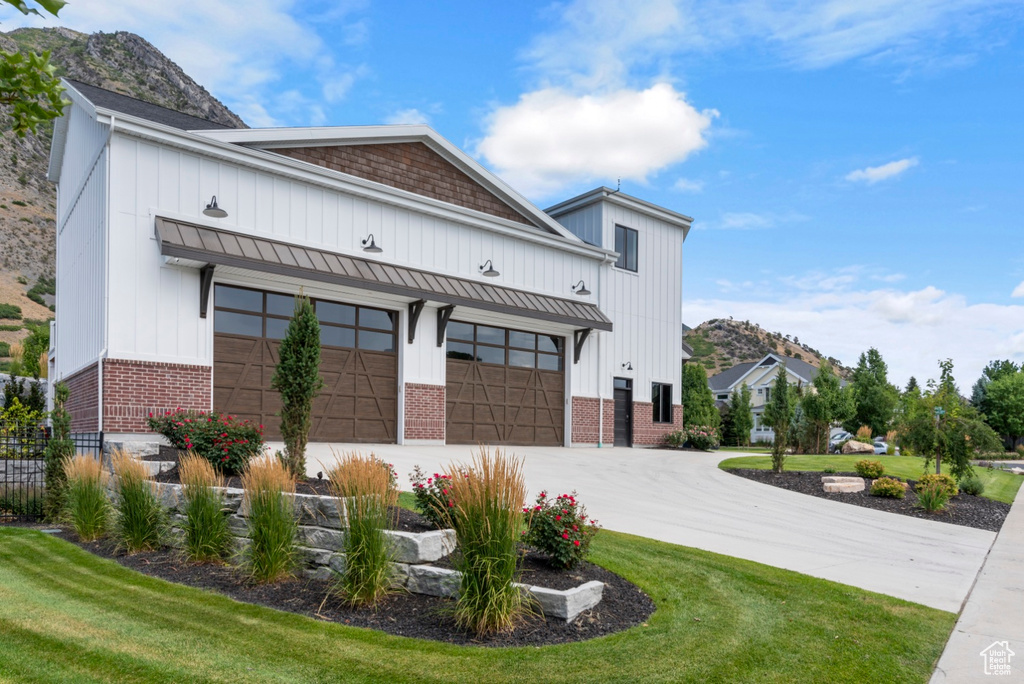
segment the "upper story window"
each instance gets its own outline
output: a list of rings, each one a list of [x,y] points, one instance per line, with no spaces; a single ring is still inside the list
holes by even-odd
[[[637,272],[637,247],[638,235],[637,231],[620,225],[615,225],[615,251],[619,253],[619,257],[616,263],[616,267],[634,272]]]
[[[673,423],[672,400],[672,384],[652,383],[653,423]]]

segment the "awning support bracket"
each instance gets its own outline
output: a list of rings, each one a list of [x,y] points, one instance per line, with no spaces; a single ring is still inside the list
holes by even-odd
[[[437,347],[442,347],[444,343],[447,325],[455,308],[454,304],[438,309],[437,316]]]
[[[214,264],[207,264],[200,269],[200,317],[204,319],[207,318],[209,300],[212,287],[212,283],[215,266]]]
[[[426,302],[425,300],[421,299],[409,303],[408,308],[409,315],[408,330],[408,341],[410,344],[414,342],[418,321]]]
[[[579,362],[584,344],[593,330],[589,328],[574,330],[574,364]]]

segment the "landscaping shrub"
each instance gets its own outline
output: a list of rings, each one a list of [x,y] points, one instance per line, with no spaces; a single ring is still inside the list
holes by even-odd
[[[319,372],[321,351],[319,319],[310,300],[305,294],[296,295],[294,312],[278,350],[279,360],[271,380],[271,387],[279,392],[281,403],[281,423],[280,428],[285,447],[286,463],[294,478],[304,478],[306,469],[305,454],[311,422],[312,403],[324,384]]]
[[[20,307],[16,305],[9,304],[0,304],[0,319],[20,320],[22,317],[22,311]]]
[[[415,466],[414,471],[410,474],[417,511],[432,524],[439,529],[448,525],[448,509],[455,504],[450,494],[451,479],[449,475],[434,473],[432,477],[426,477],[424,473],[419,466]]]
[[[834,474],[838,471],[835,467],[831,466],[827,466],[825,467],[824,467],[822,472],[827,475],[830,474]]]
[[[684,446],[695,449],[704,450],[710,450],[719,446],[719,434],[717,429],[711,426],[701,426],[688,426],[682,430],[673,432],[665,436],[665,443],[674,446]]]
[[[924,485],[919,482],[917,486],[918,506],[930,513],[942,512],[947,504],[950,498],[949,490],[941,483],[937,481],[933,481]]]
[[[970,475],[960,480],[959,485],[960,491],[973,496],[980,496],[984,491],[984,483],[981,479],[974,475]]]
[[[208,460],[192,452],[188,452],[180,461],[178,468],[183,489],[185,520],[183,526],[185,534],[185,549],[188,559],[197,562],[208,562],[220,559],[229,551],[232,538],[225,510],[223,491],[216,489],[224,486],[223,476],[219,474]]]
[[[63,463],[74,454],[75,447],[70,435],[71,423],[71,416],[64,406],[71,396],[66,382],[56,382],[53,387],[54,393],[53,408],[51,412],[52,434],[44,453],[46,498],[44,504],[46,519],[55,521],[63,510],[66,485],[63,468]]]
[[[92,541],[104,535],[109,523],[109,503],[104,491],[107,475],[98,459],[82,454],[65,460],[64,471],[67,484],[65,506],[65,517],[82,541]]]
[[[452,467],[449,472],[463,474],[450,480],[454,505],[449,510],[448,519],[456,533],[458,548],[453,560],[456,568],[462,573],[459,594],[453,613],[457,624],[480,635],[514,628],[528,608],[523,594],[514,584],[517,578],[517,549],[523,526],[523,507],[526,491],[521,461],[514,461],[498,449],[492,455],[482,446],[468,469]]]
[[[115,489],[117,496],[115,527],[119,545],[123,546],[129,553],[155,549],[159,546],[166,527],[166,514],[160,506],[153,489],[153,485],[143,464],[129,453],[116,448],[110,457],[115,477]]]
[[[7,488],[0,488],[0,515],[23,516],[39,517],[43,515],[45,494],[43,490],[34,486],[14,486]]]
[[[854,466],[857,473],[862,477],[870,479],[875,479],[881,477],[884,473],[884,467],[882,463],[876,460],[863,459],[856,462]]]
[[[951,476],[947,474],[932,474],[923,474],[917,482],[916,489],[920,494],[921,489],[936,484],[943,488],[947,494],[947,498],[951,498],[959,493],[959,489],[956,480]]]
[[[1016,451],[1018,455],[1022,458],[1024,458],[1024,444],[1023,444],[1016,446]]]
[[[242,472],[249,460],[263,451],[263,426],[229,415],[177,408],[157,416],[150,414],[147,422],[151,430],[165,436],[176,449],[190,450],[208,459],[219,471],[232,474]]]
[[[864,443],[873,444],[872,432],[869,426],[863,425],[855,432],[856,440]]]
[[[524,513],[528,513],[528,527],[524,534],[523,540],[525,544],[547,555],[554,565],[565,568],[572,568],[587,556],[591,541],[599,530],[596,521],[588,518],[585,507],[576,500],[576,492],[560,495],[554,499],[548,497],[546,491],[542,491],[538,496],[533,507],[524,507]]]
[[[281,462],[272,457],[265,456],[251,460],[242,475],[244,494],[243,506],[247,513],[248,530],[250,542],[246,553],[247,569],[251,579],[259,583],[273,582],[290,574],[295,563],[295,539],[297,528],[293,505],[295,485],[291,474]]]
[[[895,455],[896,448],[895,443],[887,442],[886,451],[886,455]]]
[[[890,477],[880,477],[872,482],[870,490],[870,495],[886,498],[893,498],[902,499],[905,497],[907,485],[903,482],[896,478]]]
[[[334,494],[344,501],[343,523],[347,523],[345,535],[346,565],[340,581],[341,594],[353,605],[373,605],[393,589],[391,562],[393,554],[387,536],[383,533],[389,522],[389,507],[397,502],[397,490],[392,483],[391,468],[372,455],[368,457],[358,453],[346,453],[328,475]]]

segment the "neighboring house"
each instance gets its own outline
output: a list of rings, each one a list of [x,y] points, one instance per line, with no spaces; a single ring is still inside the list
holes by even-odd
[[[146,414],[178,407],[224,412],[262,422],[270,440],[279,439],[278,396],[269,386],[296,292],[312,297],[321,322],[323,391],[315,403],[310,440],[342,442],[550,445],[653,444],[682,424],[679,404],[682,247],[692,219],[604,187],[542,211],[427,126],[234,129],[69,80],[65,84],[72,103],[55,125],[48,178],[58,184],[56,324],[50,378],[69,383],[75,430],[103,430],[125,440],[147,433]]]
[[[751,442],[774,440],[774,431],[763,422],[764,407],[770,402],[772,388],[782,364],[785,364],[788,383],[809,388],[819,369],[802,360],[775,354],[769,354],[758,361],[737,364],[709,378],[708,384],[718,407],[724,406],[730,399],[733,393],[740,390],[745,383],[751,390],[751,405],[754,421],[754,425],[750,434]]]

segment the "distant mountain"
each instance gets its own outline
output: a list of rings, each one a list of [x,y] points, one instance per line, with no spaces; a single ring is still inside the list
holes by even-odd
[[[128,32],[84,34],[63,28],[17,29],[0,35],[0,51],[51,51],[51,60],[60,75],[231,126],[246,127],[243,121],[142,37]],[[6,127],[0,134],[0,267],[7,274],[22,275],[33,284],[39,276],[53,277],[54,272],[54,233],[55,189],[45,178],[53,126],[47,126],[36,135],[19,139]]]
[[[798,338],[776,332],[768,332],[755,323],[730,319],[712,319],[684,332],[684,340],[695,350],[691,362],[700,363],[707,369],[709,377],[740,363],[758,361],[770,352],[805,361],[818,368],[825,359],[830,362],[837,374],[846,378],[851,371],[834,358],[825,356],[819,351],[799,342]]]

